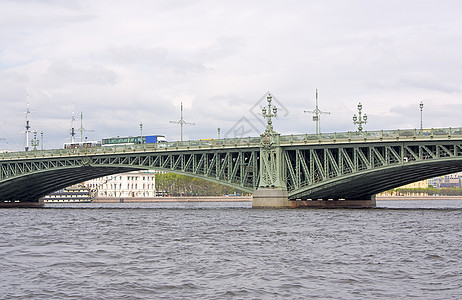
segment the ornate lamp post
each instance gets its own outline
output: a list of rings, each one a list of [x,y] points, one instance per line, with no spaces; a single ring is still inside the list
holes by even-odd
[[[419,106],[420,108],[420,115],[421,119],[420,117],[421,121],[420,119],[421,123],[420,121],[421,125],[420,123],[421,134],[423,131],[423,107],[424,105],[422,101],[421,102]]]
[[[268,105],[262,108],[262,116],[267,119],[267,126],[265,132],[261,135],[260,146],[260,176],[258,186],[253,195],[252,207],[273,207],[286,208],[290,207],[288,199],[286,175],[284,169],[284,159],[282,149],[280,145],[280,135],[273,129],[272,122],[272,118],[277,116],[277,108],[272,105],[272,95],[268,93],[267,98]]]
[[[141,144],[143,144],[143,136],[142,132],[143,124],[141,121],[140,126],[140,130]]]
[[[273,128],[271,118],[277,116],[277,107],[272,107],[271,101],[272,103],[272,98],[271,94],[267,94],[268,109],[265,107],[262,108],[262,114],[264,118],[267,118],[267,127],[265,131],[265,134],[271,134],[276,133]]]
[[[359,101],[358,108],[358,116],[355,114],[353,117],[353,123],[356,125],[358,125],[358,131],[361,132],[363,128],[362,125],[367,123],[367,116],[365,113],[362,117],[362,105]]]
[[[39,146],[39,140],[37,138],[37,131],[35,131],[33,132],[34,136],[31,142],[32,147],[33,145],[33,150],[36,151],[37,149],[38,144]]]

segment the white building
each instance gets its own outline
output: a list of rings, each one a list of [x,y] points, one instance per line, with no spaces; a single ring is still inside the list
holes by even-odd
[[[394,196],[398,195],[398,192],[396,190],[400,188],[428,188],[429,184],[428,185],[428,180],[423,180],[421,181],[420,181],[408,184],[382,193],[377,194],[377,196]],[[412,193],[407,196],[425,196],[428,194],[426,193]]]
[[[420,181],[412,183],[399,187],[400,188],[428,188],[428,180],[423,180],[421,181]]]
[[[135,171],[133,172],[116,174],[91,180],[85,182],[86,186],[92,189],[98,189],[98,197],[102,198],[107,197],[128,198],[129,197],[156,197],[155,177],[156,171]]]

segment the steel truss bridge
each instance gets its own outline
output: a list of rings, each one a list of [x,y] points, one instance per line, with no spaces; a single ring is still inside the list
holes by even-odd
[[[437,129],[331,133],[327,134],[269,136],[264,134],[260,137],[178,142],[170,142],[162,147],[150,144],[134,146],[67,149],[0,153],[0,203],[39,203],[40,198],[56,190],[91,179],[123,172],[148,169],[183,174],[218,182],[251,193],[260,190],[282,189],[289,200],[350,200],[369,199],[375,194],[412,182],[446,174],[462,171],[462,128],[443,128]]]

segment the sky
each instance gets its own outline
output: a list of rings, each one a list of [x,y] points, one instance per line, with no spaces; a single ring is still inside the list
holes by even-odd
[[[25,145],[25,131],[26,107],[29,102],[31,130],[43,134],[43,148],[61,148],[64,142],[69,142],[73,110],[79,140],[82,114],[82,137],[92,141],[114,136],[135,136],[141,134],[141,122],[143,135],[165,135],[168,141],[180,140],[180,126],[170,121],[180,121],[180,106],[183,102],[183,120],[194,125],[183,125],[183,140],[203,139],[219,137],[259,136],[266,127],[261,113],[268,91],[274,96],[273,103],[280,109],[273,124],[276,131],[282,134],[316,133],[313,115],[304,111],[314,111],[316,88],[319,94],[319,110],[330,113],[321,115],[320,128],[322,132],[357,131],[352,119],[360,101],[368,118],[363,130],[420,128],[421,116],[419,104],[423,102],[422,119],[424,128],[461,127],[462,87],[462,2],[447,0],[367,1],[353,0],[285,1],[197,0],[139,0],[125,1],[103,0],[28,0],[18,1],[0,0],[0,150],[23,150]]]

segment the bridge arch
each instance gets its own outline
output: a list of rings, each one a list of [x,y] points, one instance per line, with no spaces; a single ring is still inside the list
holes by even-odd
[[[4,181],[0,183],[0,190],[7,191],[2,193],[3,200],[20,199],[38,199],[55,191],[69,186],[89,180],[122,173],[140,170],[152,170],[189,176],[217,183],[250,193],[253,193],[250,189],[231,183],[221,181],[214,178],[174,170],[158,168],[146,168],[123,166],[118,167],[110,166],[100,166],[96,167],[78,167],[47,170],[15,177]]]
[[[376,145],[350,146],[348,151],[335,154],[329,153],[329,149],[324,148],[322,152],[327,154],[321,158],[316,157],[316,153],[310,153],[310,161],[304,161],[305,166],[311,165],[310,171],[319,177],[310,184],[294,184],[293,179],[288,176],[290,199],[344,199],[348,200],[367,199],[378,193],[407,184],[426,179],[462,171],[462,149],[457,142],[450,145],[438,145],[434,143],[427,143],[417,144],[413,143],[412,147],[406,144],[396,145]],[[294,165],[289,165],[287,169],[294,169]],[[393,156],[386,151],[394,151]],[[425,148],[426,152],[419,150],[419,148]],[[312,162],[319,159],[319,163]],[[361,150],[361,155],[356,153]],[[418,152],[422,155],[414,155]],[[340,169],[347,172],[339,172]],[[298,166],[299,170],[304,169]],[[440,149],[442,146],[445,150]]]
[[[89,155],[78,155],[70,157],[48,158],[35,158],[9,161],[1,164],[0,183],[0,201],[13,201],[17,200],[35,202],[40,198],[52,192],[71,185],[88,180],[115,174],[139,170],[154,170],[185,175],[218,183],[251,193],[258,177],[258,168],[257,164],[258,156],[256,150],[238,149],[232,151],[221,150],[170,152],[137,152],[117,154]]]

